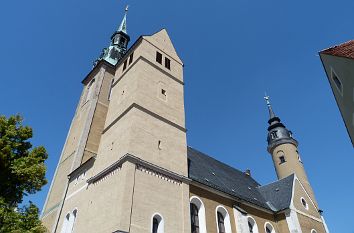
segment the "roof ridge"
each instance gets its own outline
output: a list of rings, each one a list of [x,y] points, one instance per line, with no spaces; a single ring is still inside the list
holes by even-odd
[[[207,157],[211,158],[213,160],[226,166],[227,167],[228,167],[241,173],[244,174],[244,172],[239,169],[229,165],[226,163],[216,159],[213,157],[199,150],[189,146],[186,146],[193,150],[202,154]],[[257,183],[260,184],[253,178],[254,177],[248,176],[252,179]]]
[[[353,42],[354,42],[354,39],[350,40],[343,42],[339,44],[334,45],[330,47],[324,49],[319,52],[321,53],[327,51],[327,50],[336,48],[350,43]]]
[[[286,179],[287,179],[292,176],[295,177],[295,174],[293,173],[288,176],[278,180],[274,181],[270,183],[265,184],[258,187],[256,188],[260,188],[269,186],[273,184],[276,184],[277,182],[284,181]]]

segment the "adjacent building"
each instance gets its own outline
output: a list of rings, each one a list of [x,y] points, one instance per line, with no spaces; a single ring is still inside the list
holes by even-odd
[[[308,179],[298,151],[298,143],[293,137],[291,133],[274,113],[267,97],[269,114],[268,127],[268,150],[274,163],[278,180],[266,185],[259,184],[251,175],[249,171],[242,172],[209,156],[187,145],[185,122],[183,63],[177,53],[165,28],[149,36],[141,36],[128,48],[129,36],[127,32],[126,13],[121,24],[112,36],[110,45],[104,50],[92,69],[82,82],[83,89],[43,210],[41,219],[50,232],[71,233],[113,233],[215,233],[323,233],[328,232],[317,201]]]
[[[352,40],[342,44],[329,48],[319,52],[320,57],[328,79],[338,106],[340,110],[343,119],[348,133],[350,137],[351,141],[354,147],[354,77],[354,40]]]

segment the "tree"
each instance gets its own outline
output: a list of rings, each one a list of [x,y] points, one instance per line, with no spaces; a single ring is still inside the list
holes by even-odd
[[[45,148],[41,146],[32,148],[32,144],[28,141],[33,135],[31,127],[22,125],[22,117],[17,115],[7,118],[4,116],[0,116],[0,182],[1,186],[0,191],[0,232],[45,232],[38,217],[38,208],[32,203],[19,209],[18,206],[22,201],[24,195],[33,194],[41,189],[41,187],[47,183],[45,176],[46,169],[44,162],[48,156]]]

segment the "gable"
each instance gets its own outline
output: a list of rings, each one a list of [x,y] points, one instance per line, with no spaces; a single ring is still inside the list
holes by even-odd
[[[321,218],[320,214],[318,213],[318,209],[317,209],[305,190],[300,181],[296,178],[294,182],[294,190],[292,200],[292,206],[297,210],[307,215],[310,215],[317,218]],[[306,209],[302,203],[302,199],[304,199],[307,204],[307,208]]]
[[[167,29],[163,29],[158,32],[150,36],[144,36],[143,38],[152,44],[159,48],[164,52],[170,56],[174,59],[181,64],[183,64],[177,53],[169,36],[166,30]]]

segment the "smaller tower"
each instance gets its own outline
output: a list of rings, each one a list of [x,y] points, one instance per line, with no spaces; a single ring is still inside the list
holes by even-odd
[[[293,137],[291,131],[287,129],[283,123],[282,124],[280,118],[276,116],[271,106],[269,96],[264,96],[266,101],[269,113],[269,116],[268,125],[269,123],[267,140],[268,144],[267,150],[272,156],[273,161],[277,175],[278,179],[282,179],[294,173],[298,178],[301,182],[310,197],[317,207],[318,207],[312,188],[309,182],[302,162],[298,150],[298,142]]]
[[[129,44],[130,39],[129,35],[127,33],[127,19],[128,6],[126,6],[125,11],[125,13],[121,23],[117,31],[114,32],[111,37],[111,42],[109,47],[103,49],[101,54],[98,59],[94,62],[94,67],[101,60],[105,60],[111,64],[116,65],[119,60],[123,57],[127,50],[128,42]]]

